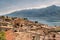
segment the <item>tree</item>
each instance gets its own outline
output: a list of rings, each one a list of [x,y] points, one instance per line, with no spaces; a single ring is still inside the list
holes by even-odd
[[[17,17],[12,17],[12,20],[17,19]]]
[[[5,37],[5,32],[4,31],[0,31],[0,40],[6,40]]]
[[[24,18],[24,20],[29,20],[26,18]]]
[[[35,21],[35,23],[38,23],[38,21]]]
[[[0,16],[3,18],[5,18],[5,16]]]
[[[6,18],[9,18],[7,15]]]

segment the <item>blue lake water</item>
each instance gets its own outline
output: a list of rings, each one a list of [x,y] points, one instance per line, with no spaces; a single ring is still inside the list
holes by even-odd
[[[36,17],[28,17],[27,16],[28,20],[34,21],[38,21],[40,23],[44,24],[48,24],[50,26],[56,26],[54,25],[59,26],[60,26],[60,22],[48,22],[47,20],[43,19],[40,18],[40,19]]]

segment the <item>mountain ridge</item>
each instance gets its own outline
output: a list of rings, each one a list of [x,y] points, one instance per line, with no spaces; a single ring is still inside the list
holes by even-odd
[[[28,14],[31,13],[31,14],[36,14],[37,13],[38,14],[38,12],[42,12],[43,13],[44,11],[47,11],[48,12],[49,10],[56,11],[54,9],[57,9],[60,10],[60,7],[56,6],[56,5],[53,5],[45,8],[41,8],[41,9],[27,9],[27,10],[16,11],[11,13],[11,14],[8,14],[9,15],[13,14],[13,13],[15,14],[18,13],[19,14],[23,13],[23,14],[25,13]],[[40,15],[41,13],[39,13]],[[28,12],[30,12],[28,13]],[[33,12],[35,12],[33,13]],[[53,10],[52,10],[53,9]],[[42,11],[43,11],[43,12]]]
[[[17,17],[24,17],[28,18],[29,17],[30,19],[30,16],[33,20],[35,18],[36,20],[36,18],[44,20],[50,22],[60,22],[59,20],[60,20],[59,16],[60,18],[60,7],[55,5],[51,5],[53,6],[49,6],[45,8],[37,9],[30,9],[26,10],[16,11],[10,14],[9,14],[5,16]],[[40,21],[40,20],[39,19],[39,21]]]

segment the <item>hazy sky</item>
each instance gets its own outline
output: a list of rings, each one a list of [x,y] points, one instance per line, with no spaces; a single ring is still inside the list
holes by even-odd
[[[33,8],[41,8],[49,6],[54,4],[55,5],[60,5],[60,0],[0,0],[0,15],[9,13],[20,9]]]

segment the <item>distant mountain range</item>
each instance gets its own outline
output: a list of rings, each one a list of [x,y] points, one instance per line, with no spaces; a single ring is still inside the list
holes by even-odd
[[[60,7],[55,5],[50,6],[45,8],[37,9],[30,9],[18,11],[16,11],[10,14],[7,14],[7,16],[18,17],[27,17],[36,18],[48,21],[49,22],[60,22]]]

